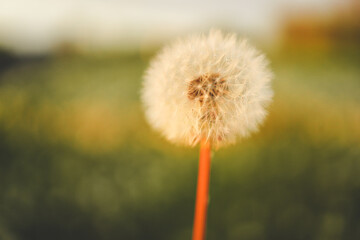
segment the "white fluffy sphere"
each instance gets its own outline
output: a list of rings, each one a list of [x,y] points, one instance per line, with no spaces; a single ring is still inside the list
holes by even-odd
[[[212,144],[219,146],[234,142],[237,137],[244,137],[257,130],[259,125],[263,122],[266,115],[266,106],[270,103],[273,93],[270,85],[273,73],[267,68],[268,62],[264,56],[244,39],[237,39],[236,34],[224,35],[221,31],[213,30],[207,35],[195,35],[179,40],[164,48],[152,61],[144,77],[142,93],[142,99],[145,109],[147,119],[154,128],[158,130],[171,142],[194,146],[203,138],[210,140]]]

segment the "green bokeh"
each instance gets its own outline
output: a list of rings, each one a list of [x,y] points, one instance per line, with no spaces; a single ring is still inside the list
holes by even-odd
[[[148,63],[149,55],[137,53],[81,55],[73,54],[57,55],[8,67],[0,76],[0,239],[8,240],[57,239],[151,239],[178,240],[191,238],[197,167],[198,149],[173,146],[152,130],[145,120],[140,102],[141,77]],[[209,240],[226,239],[243,240],[268,239],[313,239],[317,240],[360,239],[360,60],[354,52],[324,52],[315,54],[291,51],[278,51],[268,53],[276,77],[274,83],[275,99],[269,110],[269,115],[260,132],[232,146],[215,151],[212,166],[207,236]]]

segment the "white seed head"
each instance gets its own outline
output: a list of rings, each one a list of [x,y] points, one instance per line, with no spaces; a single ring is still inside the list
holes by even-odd
[[[211,30],[208,35],[195,35],[179,40],[164,48],[152,61],[144,77],[142,93],[142,98],[147,118],[153,127],[158,130],[170,141],[187,145],[194,145],[204,138],[209,139],[216,147],[235,142],[237,137],[245,137],[258,129],[258,125],[262,123],[266,114],[266,107],[272,99],[273,92],[270,85],[272,74],[267,67],[268,63],[265,56],[243,39],[238,40],[235,34],[224,35],[221,31]]]

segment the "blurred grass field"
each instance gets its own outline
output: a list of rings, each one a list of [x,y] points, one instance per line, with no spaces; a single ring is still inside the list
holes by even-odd
[[[152,54],[120,53],[119,54],[57,55],[8,67],[0,76],[0,239],[88,239],[151,239],[178,240],[191,238],[197,167],[198,149],[174,146],[167,142],[146,123],[139,98],[142,75]],[[319,53],[292,51],[275,51],[268,53],[275,74],[274,87],[275,95],[268,117],[260,132],[234,145],[214,152],[212,168],[207,236],[209,240],[226,239],[275,239],[314,239],[319,240],[360,239],[360,58],[358,53],[340,51]]]

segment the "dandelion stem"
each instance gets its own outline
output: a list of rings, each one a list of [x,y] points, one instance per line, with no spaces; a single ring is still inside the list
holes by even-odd
[[[211,155],[211,149],[209,140],[203,139],[201,142],[200,149],[199,164],[197,186],[196,198],[195,209],[194,221],[193,230],[193,240],[204,240],[205,238],[206,222],[207,212],[209,193],[210,166],[211,158],[210,153]]]

